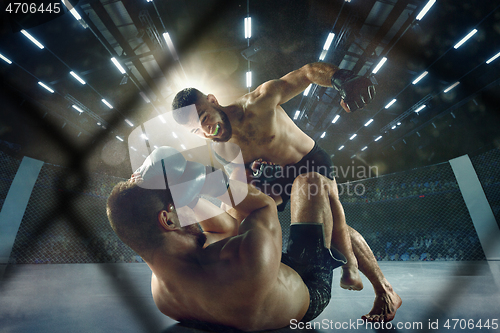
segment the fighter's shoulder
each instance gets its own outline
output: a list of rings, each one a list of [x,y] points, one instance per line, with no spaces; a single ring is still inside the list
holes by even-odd
[[[272,80],[265,82],[259,86],[252,92],[248,95],[251,95],[251,98],[257,101],[279,100],[280,95],[281,91],[282,81],[283,80],[278,79]]]
[[[244,96],[247,105],[272,105],[274,106],[278,104],[280,99],[280,84],[281,84],[280,80],[270,80],[260,85],[254,90]]]

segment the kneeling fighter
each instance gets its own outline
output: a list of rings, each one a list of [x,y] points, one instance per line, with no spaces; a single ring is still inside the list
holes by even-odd
[[[343,255],[331,247],[333,220],[329,207],[328,188],[332,183],[320,174],[310,173],[299,176],[293,183],[292,202],[298,206],[291,228],[287,253],[282,254],[282,236],[275,203],[270,197],[251,186],[234,180],[213,180],[202,165],[184,160],[181,154],[169,147],[162,147],[155,150],[131,180],[117,184],[108,199],[107,211],[111,226],[118,236],[144,259],[152,271],[152,292],[155,303],[161,312],[177,321],[213,323],[248,331],[273,329],[289,326],[292,320],[308,322],[317,317],[330,302],[333,270],[346,262]],[[197,214],[216,207],[198,198],[198,194],[216,196],[230,205],[229,194],[235,196],[248,191],[248,195],[233,208],[245,218],[238,228],[237,235],[223,239],[214,231],[202,231],[197,223]],[[224,211],[215,217],[217,223],[202,221],[205,225],[232,224],[235,220]],[[181,193],[173,193],[173,187],[191,179],[196,183]],[[147,183],[168,183],[169,189],[145,189]]]
[[[351,72],[326,63],[311,63],[278,79],[266,82],[227,106],[221,106],[214,95],[206,95],[193,88],[184,89],[175,96],[172,105],[174,120],[190,129],[192,133],[217,142],[230,142],[236,144],[241,150],[244,161],[249,165],[259,159],[280,165],[284,171],[271,185],[278,184],[281,188],[280,194],[283,203],[277,210],[282,210],[291,197],[287,190],[300,173],[317,172],[330,179],[330,210],[335,221],[332,236],[338,246],[338,250],[346,256],[347,262],[342,268],[341,287],[346,289],[361,290],[363,285],[358,271],[358,267],[372,283],[376,296],[372,310],[362,318],[372,321],[392,320],[397,309],[401,304],[401,300],[383,274],[371,250],[361,235],[349,226],[346,231],[336,229],[345,225],[345,214],[339,198],[330,156],[311,138],[296,126],[281,106],[311,84],[336,88],[342,98],[341,105],[347,113],[361,108],[370,102],[375,93],[374,86],[369,79],[357,76]],[[227,154],[224,150],[225,145],[221,145],[217,152],[223,159]],[[194,104],[195,108],[187,107]]]

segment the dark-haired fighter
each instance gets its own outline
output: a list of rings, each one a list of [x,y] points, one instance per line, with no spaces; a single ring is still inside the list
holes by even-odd
[[[291,177],[281,178],[277,180],[281,187],[280,195],[285,205],[290,195],[289,186],[300,172],[317,172],[330,179],[332,183],[329,196],[333,220],[343,223],[335,223],[332,237],[335,244],[343,244],[337,248],[347,257],[347,264],[342,267],[341,286],[346,289],[361,290],[363,286],[358,271],[358,267],[372,283],[376,296],[372,310],[362,318],[372,321],[389,320],[401,304],[401,299],[394,291],[380,269],[372,252],[362,236],[350,227],[345,228],[345,218],[333,172],[330,156],[314,142],[315,141],[297,127],[283,109],[281,105],[300,93],[310,84],[336,88],[342,97],[341,105],[347,113],[360,108],[370,101],[374,94],[373,84],[367,79],[355,76],[348,71],[339,70],[336,66],[324,63],[311,63],[278,79],[266,82],[227,106],[221,106],[214,95],[206,95],[193,88],[185,89],[177,94],[172,104],[174,118],[180,123],[188,127],[192,133],[217,142],[232,142],[240,147],[245,163],[249,164],[256,160],[260,159],[281,165]],[[196,112],[187,112],[185,106],[196,105]],[[219,151],[220,155],[224,157],[224,151]]]

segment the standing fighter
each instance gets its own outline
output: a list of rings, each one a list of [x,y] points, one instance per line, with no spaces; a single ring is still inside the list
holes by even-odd
[[[332,238],[335,244],[341,244],[337,249],[347,257],[347,263],[342,268],[341,287],[346,289],[361,290],[363,286],[357,267],[364,273],[373,285],[376,296],[372,310],[362,318],[372,321],[377,321],[392,317],[401,303],[401,299],[394,291],[380,269],[372,252],[361,235],[351,228],[346,226],[343,208],[340,202],[330,157],[315,141],[298,128],[283,109],[281,105],[300,93],[311,84],[336,88],[342,97],[341,105],[346,112],[355,111],[371,101],[375,93],[373,85],[369,79],[357,76],[351,72],[326,63],[311,63],[278,79],[266,82],[227,106],[220,105],[213,94],[206,95],[193,88],[184,89],[175,96],[172,105],[174,119],[189,128],[193,134],[218,142],[232,142],[239,146],[245,163],[249,164],[260,159],[278,164],[283,167],[284,172],[276,179],[276,183],[282,185],[280,195],[284,206],[290,200],[289,186],[300,173],[317,172],[330,179],[332,183],[329,196],[333,220],[341,223],[334,223]],[[196,112],[188,112],[194,108],[184,108],[192,104],[196,105]],[[224,151],[219,151],[219,155],[224,156]]]

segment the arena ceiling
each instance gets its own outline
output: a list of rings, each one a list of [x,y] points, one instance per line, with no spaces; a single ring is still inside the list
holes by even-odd
[[[127,177],[131,171],[127,138],[133,129],[160,114],[170,111],[170,102],[178,90],[191,84],[217,96],[223,105],[267,80],[277,78],[308,63],[322,60],[373,78],[377,83],[377,95],[373,103],[363,110],[348,115],[339,108],[339,98],[335,90],[312,86],[307,96],[301,94],[283,106],[298,125],[330,153],[337,166],[377,166],[380,175],[443,162],[455,157],[499,146],[500,58],[487,62],[500,52],[500,6],[493,1],[463,1],[437,0],[424,17],[416,19],[429,0],[399,0],[303,1],[287,0],[261,1],[207,0],[203,1],[129,0],[70,0],[67,6],[56,1],[34,0],[23,6],[7,0],[1,15],[0,60],[1,92],[0,143],[3,151],[61,165],[84,167],[89,171]],[[251,38],[245,38],[244,20],[251,16]],[[42,44],[41,48],[28,39],[20,30],[26,31]],[[329,33],[335,34],[329,49],[323,53]],[[252,87],[246,87],[246,73],[252,71]],[[454,48],[465,36],[476,31],[461,47]],[[125,68],[123,75],[110,59],[114,58]],[[374,75],[373,70],[385,56],[386,62]],[[67,10],[74,6],[80,20]],[[169,34],[175,52],[163,36]],[[427,73],[419,82],[412,84],[422,73]],[[339,175],[341,179],[352,179],[351,175]],[[85,80],[83,85],[70,72]]]

